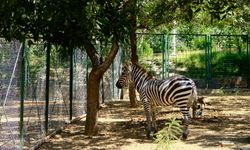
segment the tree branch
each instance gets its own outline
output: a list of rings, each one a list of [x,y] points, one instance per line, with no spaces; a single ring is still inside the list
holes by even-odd
[[[119,42],[119,36],[117,35],[115,35],[112,40],[112,47],[110,52],[102,64],[97,68],[100,72],[102,74],[104,74],[107,69],[108,69],[110,65],[113,61],[118,51],[119,47],[118,40]]]
[[[97,68],[100,64],[100,57],[96,50],[94,46],[90,41],[91,40],[84,40],[83,43],[84,47],[86,50],[88,56],[89,56],[93,66],[93,68]]]

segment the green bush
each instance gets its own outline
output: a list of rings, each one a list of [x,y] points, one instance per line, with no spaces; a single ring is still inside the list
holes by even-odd
[[[211,64],[213,75],[219,75],[217,74],[228,75],[235,75],[246,74],[247,72],[247,68],[246,62],[248,62],[247,54],[243,52],[240,53],[236,52],[217,51],[213,51],[211,57]],[[190,51],[190,52],[178,54],[178,60],[175,65],[178,67],[182,68],[186,68],[186,73],[189,73],[193,71],[197,71],[201,72],[206,70],[206,65],[208,57],[206,56],[204,51]],[[181,55],[185,55],[185,57],[183,56]]]
[[[205,50],[204,49],[206,45],[206,42],[204,38],[194,38],[196,39],[192,40],[192,44],[197,48],[201,50]]]
[[[218,52],[213,52],[212,59],[212,68],[214,72],[219,72],[230,75],[235,75],[246,74],[247,72],[247,66],[246,62],[248,62],[247,54],[242,52],[243,53],[228,52],[224,52],[216,51]]]
[[[177,67],[182,67],[191,68],[189,69],[194,68],[200,68],[204,69],[205,65],[205,54],[201,51],[188,51],[190,52],[185,52],[185,54],[183,53],[184,54],[179,54],[177,58],[178,58],[178,60],[176,64]],[[183,56],[184,55],[186,56]]]
[[[179,135],[182,133],[182,129],[181,129],[179,121],[176,121],[175,117],[174,119],[171,119],[171,121],[166,123],[164,128],[158,132],[156,133],[156,137],[154,142],[157,143],[157,149],[160,150],[167,150],[171,149],[171,145],[175,139],[176,140],[179,139]]]
[[[145,57],[149,57],[153,56],[153,50],[150,45],[150,44],[144,41],[142,44],[142,46],[140,50],[140,56]]]

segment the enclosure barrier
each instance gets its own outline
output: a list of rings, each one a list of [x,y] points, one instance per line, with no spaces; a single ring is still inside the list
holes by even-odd
[[[35,146],[48,135],[62,128],[67,123],[81,115],[85,114],[86,94],[88,76],[91,69],[91,64],[84,50],[79,49],[75,49],[69,53],[65,50],[57,47],[48,43],[38,42],[29,45],[29,40],[21,42],[14,40],[9,42],[0,37],[0,143],[0,149],[29,149]],[[192,34],[152,34],[140,33],[137,40],[139,60],[152,72],[159,78],[165,78],[172,75],[181,74],[193,78],[199,88],[249,88],[250,82],[250,70],[249,39],[248,35],[214,35]],[[114,85],[121,70],[123,50],[119,50],[118,54],[111,66],[104,76],[101,83],[100,98],[101,102],[119,97],[119,91]],[[101,45],[99,51],[101,53]]]
[[[91,64],[84,50],[79,49],[75,49],[69,52],[64,49],[60,49],[50,43],[38,42],[29,45],[30,39],[22,42],[14,40],[9,42],[0,37],[0,124],[0,149],[27,149],[34,148],[41,144],[45,140],[47,136],[61,129],[69,122],[85,114],[88,74],[91,69]],[[102,102],[118,98],[119,91],[114,87],[114,80],[117,80],[119,72],[117,71],[121,64],[121,56],[117,55],[114,62],[105,74],[102,81],[102,87],[100,93],[100,99]],[[119,54],[122,53],[120,49]]]
[[[250,66],[249,43],[249,35],[223,35],[213,34],[209,35],[205,34],[166,34],[144,33],[137,33],[137,46],[140,63],[142,64],[152,73],[158,78],[164,78],[175,75],[184,75],[193,79],[199,88],[249,88],[250,86]]]

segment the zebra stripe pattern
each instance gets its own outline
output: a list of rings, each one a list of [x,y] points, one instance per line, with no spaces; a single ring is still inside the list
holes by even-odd
[[[115,85],[119,88],[122,88],[128,85],[131,80],[135,83],[135,86],[140,95],[140,99],[142,100],[147,121],[147,136],[149,137],[156,129],[154,106],[162,106],[177,105],[182,113],[184,118],[183,119],[184,126],[183,135],[183,139],[186,139],[189,133],[188,129],[189,119],[190,118],[189,109],[192,105],[193,109],[193,117],[195,116],[196,106],[197,92],[196,87],[194,81],[184,76],[174,76],[169,78],[165,80],[159,80],[154,78],[148,74],[146,70],[139,65],[129,63],[124,66],[122,74]]]

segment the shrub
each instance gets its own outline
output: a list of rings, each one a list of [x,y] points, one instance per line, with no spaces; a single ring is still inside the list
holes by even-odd
[[[145,57],[151,57],[153,54],[153,50],[150,46],[150,44],[144,41],[142,44],[142,48],[141,55]]]
[[[175,118],[173,119],[170,120],[172,121],[165,123],[166,127],[163,128],[163,129],[156,133],[156,137],[154,142],[157,143],[157,149],[160,150],[169,150],[171,147],[171,143],[172,145],[173,141],[179,139],[179,136],[182,131],[182,130],[178,121],[177,122]]]

